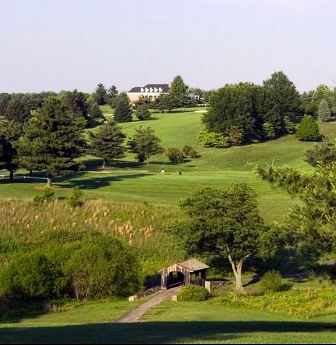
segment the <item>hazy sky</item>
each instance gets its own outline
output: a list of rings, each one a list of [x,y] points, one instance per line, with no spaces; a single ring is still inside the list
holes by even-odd
[[[336,82],[336,22],[336,0],[0,0],[0,92],[33,92],[45,90],[77,89],[92,92],[99,81],[108,86],[115,84],[121,90],[154,82],[168,82],[179,73],[189,85],[208,89],[220,87],[227,83],[249,81],[260,83],[276,70],[283,70],[297,86],[299,90],[308,90],[323,82],[333,87]]]

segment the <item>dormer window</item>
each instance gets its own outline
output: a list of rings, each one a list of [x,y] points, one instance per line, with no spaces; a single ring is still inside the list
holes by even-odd
[[[145,91],[147,94],[149,91],[149,90],[146,86]]]
[[[151,86],[150,88],[150,92],[153,92],[154,90]]]
[[[145,92],[144,91],[144,88],[142,86],[141,88],[141,93]]]

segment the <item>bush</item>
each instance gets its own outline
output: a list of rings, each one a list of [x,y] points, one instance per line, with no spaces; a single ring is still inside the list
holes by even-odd
[[[245,139],[245,134],[243,129],[239,127],[235,126],[231,126],[228,132],[228,141],[233,145],[240,145],[244,143]]]
[[[173,163],[183,163],[185,159],[185,155],[184,155],[183,151],[180,150],[176,148],[168,148],[167,151],[167,156],[169,160]]]
[[[263,132],[266,139],[274,139],[276,136],[275,130],[273,124],[269,122],[265,122],[263,125]]]
[[[80,200],[83,196],[83,192],[77,187],[76,187],[72,189],[71,193],[68,198],[67,201],[68,205],[72,207],[82,206],[83,204],[84,203]]]
[[[296,134],[297,138],[301,141],[321,141],[322,137],[319,131],[319,127],[317,123],[315,121],[312,116],[308,115],[306,115],[301,122],[297,130]]]
[[[260,282],[261,288],[264,293],[269,292],[277,292],[281,291],[283,284],[282,278],[279,272],[275,271],[267,271],[263,277]]]
[[[192,158],[199,158],[200,156],[198,152],[191,146],[187,145],[185,145],[182,150],[185,155],[186,156]]]
[[[51,201],[55,198],[55,193],[51,188],[47,187],[44,191],[43,193],[35,195],[33,199],[33,202],[40,205],[41,204]]]
[[[223,135],[224,134],[214,132],[210,132],[205,130],[200,132],[197,139],[199,143],[207,147],[212,147],[219,148],[230,147],[230,145],[228,141],[228,138]]]
[[[1,273],[0,279],[1,289],[3,294],[10,297],[19,297],[31,299],[36,298],[46,298],[60,295],[65,286],[64,278],[61,271],[57,268],[55,264],[44,255],[34,252],[36,253],[25,254],[15,257]]]
[[[288,116],[285,116],[284,120],[285,124],[285,128],[287,133],[290,134],[294,134],[296,130],[295,122],[294,124]]]
[[[144,105],[139,105],[136,110],[135,116],[141,121],[148,120],[150,120],[151,116],[151,114],[148,108],[148,106]]]
[[[140,276],[141,268],[136,258],[124,244],[115,238],[104,236],[83,241],[81,249],[75,252],[67,264],[66,271],[70,278],[72,289],[77,299],[94,299],[105,298],[115,296],[126,296],[130,294],[134,294],[140,287]]]
[[[184,286],[180,291],[178,295],[178,300],[183,301],[188,301],[193,302],[204,301],[210,298],[210,293],[204,287],[193,285],[189,285],[191,286]]]

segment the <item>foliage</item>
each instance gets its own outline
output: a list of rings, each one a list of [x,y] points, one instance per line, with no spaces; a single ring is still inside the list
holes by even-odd
[[[189,145],[185,145],[182,149],[183,152],[185,156],[192,158],[199,158],[200,156],[200,155],[193,147]]]
[[[263,131],[266,138],[267,139],[274,139],[276,136],[275,130],[273,124],[269,122],[265,122],[263,125]]]
[[[297,138],[302,141],[319,141],[323,138],[322,137],[320,133],[318,124],[315,121],[312,116],[308,115],[306,115],[301,122],[298,127],[296,134]]]
[[[94,94],[94,98],[98,105],[102,105],[107,104],[108,100],[108,96],[107,91],[105,87],[102,83],[99,83],[96,89]]]
[[[231,126],[228,132],[228,141],[233,145],[240,145],[244,143],[245,141],[245,134],[244,129],[237,126]]]
[[[56,98],[48,98],[43,105],[29,121],[24,134],[18,142],[17,147],[20,165],[30,170],[45,171],[50,179],[53,175],[77,169],[77,163],[74,161],[83,153],[83,149],[86,146],[83,137],[84,124],[83,119],[76,116],[63,104]]]
[[[153,103],[153,108],[162,112],[169,112],[175,108],[177,108],[181,105],[180,104],[177,99],[173,98],[175,97],[169,94],[161,94],[161,95],[157,97]]]
[[[315,167],[319,165],[325,166],[334,162],[336,162],[336,140],[334,139],[332,140],[328,140],[319,144],[315,144],[312,149],[306,151],[306,159],[308,163]]]
[[[104,298],[114,296],[126,296],[134,293],[140,288],[141,280],[140,276],[141,268],[135,256],[131,253],[129,248],[124,245],[118,240],[106,237],[98,237],[98,238],[86,241],[82,244],[80,249],[74,253],[67,265],[66,270],[70,276],[70,281],[77,299],[93,299]]]
[[[160,139],[156,136],[154,130],[149,127],[142,128],[144,127],[140,127],[136,129],[135,134],[132,139],[128,142],[129,151],[137,154],[137,158],[139,162],[143,162],[147,159],[147,164],[149,164],[149,159],[151,155],[162,153],[164,149],[160,145]]]
[[[256,197],[254,191],[245,184],[238,184],[228,188],[220,189],[205,188],[195,193],[181,203],[181,207],[188,216],[188,220],[177,225],[184,240],[186,250],[191,254],[203,254],[208,253],[214,255],[227,256],[231,264],[234,273],[236,277],[236,286],[237,290],[242,290],[242,286],[241,275],[243,263],[250,256],[262,252],[264,244],[265,235],[267,235],[267,230],[259,213],[257,206]],[[272,251],[270,244],[268,244],[268,253]]]
[[[94,102],[90,107],[88,113],[88,127],[93,127],[102,124],[105,120],[105,118],[102,112],[99,107],[98,103]]]
[[[288,134],[294,134],[296,131],[296,127],[294,122],[287,116],[286,115],[284,119],[285,125],[285,129]]]
[[[181,76],[179,75],[173,79],[173,80],[170,87],[170,94],[173,98],[179,100],[181,103],[187,97],[188,89],[188,87],[184,82]]]
[[[71,192],[67,200],[68,205],[74,208],[75,207],[82,206],[83,204],[82,200],[80,199],[83,197],[83,193],[78,187],[74,187]]]
[[[151,118],[151,114],[148,108],[148,106],[144,105],[138,105],[136,109],[136,113],[135,113],[137,117],[140,121],[149,120]]]
[[[330,121],[331,117],[331,113],[328,102],[324,99],[319,103],[318,112],[318,116],[321,121],[324,122]]]
[[[96,133],[90,132],[91,146],[91,150],[93,154],[104,159],[104,165],[105,167],[105,162],[110,163],[116,159],[124,157],[124,154],[126,149],[123,144],[126,137],[124,133],[121,131],[116,122],[112,121],[108,121],[108,122],[100,127]]]
[[[59,296],[65,286],[61,271],[44,255],[37,253],[32,253],[14,257],[6,268],[2,270],[0,282],[2,291],[6,296],[13,297],[18,297],[31,299],[34,298],[45,298],[53,296]]]
[[[119,91],[118,91],[116,86],[114,85],[112,85],[107,91],[108,102],[112,108],[115,108],[117,99],[118,99]]]
[[[210,298],[210,293],[204,287],[193,285],[188,285],[190,286],[185,286],[179,291],[178,298],[179,301],[190,302],[197,302],[204,301]]]
[[[118,97],[116,101],[115,111],[114,116],[114,120],[119,123],[126,122],[131,122],[132,120],[132,111],[126,94],[121,93]]]
[[[269,271],[265,273],[260,282],[260,285],[263,292],[278,292],[282,290],[283,284],[282,278],[280,273],[276,271]]]
[[[33,201],[34,204],[42,205],[43,204],[51,201],[55,199],[55,192],[51,188],[47,187],[43,192],[34,196]]]
[[[292,290],[284,292],[271,293],[261,296],[229,295],[212,300],[211,303],[235,308],[240,307],[283,315],[304,319],[308,319],[314,317],[333,314],[336,312],[336,295],[334,290],[310,290]]]
[[[224,134],[214,132],[210,132],[206,130],[199,132],[197,139],[199,143],[207,147],[213,147],[218,148],[229,147],[230,145],[228,142],[228,138],[223,135]]]
[[[169,160],[173,163],[183,163],[185,159],[185,155],[183,151],[182,151],[177,148],[168,148],[167,151],[167,156]]]

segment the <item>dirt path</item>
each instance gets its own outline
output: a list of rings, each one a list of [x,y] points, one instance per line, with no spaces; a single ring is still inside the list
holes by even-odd
[[[117,321],[117,323],[131,323],[136,322],[149,310],[161,303],[165,300],[170,298],[174,295],[178,293],[180,287],[179,287],[168,290],[165,290],[160,292],[149,300],[122,318]]]

